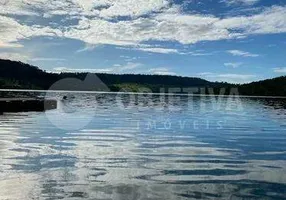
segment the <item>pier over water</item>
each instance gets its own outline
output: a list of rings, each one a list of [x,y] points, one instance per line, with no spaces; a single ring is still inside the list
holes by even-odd
[[[49,99],[26,98],[25,98],[1,98],[0,101],[0,113],[11,112],[40,112],[48,110],[56,109],[57,107],[57,100]]]

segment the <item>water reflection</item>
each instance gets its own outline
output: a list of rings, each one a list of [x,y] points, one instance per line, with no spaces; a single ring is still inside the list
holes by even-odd
[[[216,108],[211,100],[203,100],[203,107],[208,109],[201,109],[201,99],[193,98],[191,102],[186,96],[174,102],[162,101],[157,97],[152,97],[152,106],[148,100],[131,99],[127,96],[104,95],[77,95],[72,101],[65,102],[66,106],[74,108],[76,113],[73,123],[85,122],[88,117],[87,113],[93,112],[92,120],[83,128],[76,130],[59,129],[50,122],[44,113],[14,114],[6,114],[0,117],[0,199],[139,199],[285,199],[286,193],[286,151],[285,100],[242,99],[242,109],[229,110]],[[56,121],[63,121],[62,116],[63,108],[49,112]],[[164,127],[166,120],[170,122],[171,126]],[[118,100],[125,105],[119,107]],[[193,109],[189,108],[191,103]],[[68,120],[64,122],[68,125]]]

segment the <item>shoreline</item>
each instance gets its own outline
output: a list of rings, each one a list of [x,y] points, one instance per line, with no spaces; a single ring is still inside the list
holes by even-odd
[[[127,95],[145,95],[164,96],[184,96],[203,97],[218,97],[227,98],[230,96],[240,98],[251,98],[278,99],[286,99],[286,96],[265,96],[237,95],[219,95],[201,94],[197,94],[177,93],[152,93],[132,92],[122,92],[102,91],[84,91],[64,90],[32,90],[26,89],[28,90],[18,89],[0,89],[0,92],[28,92],[47,93],[63,93],[82,94],[111,94],[116,95],[120,94]],[[1,96],[0,99],[2,99]]]

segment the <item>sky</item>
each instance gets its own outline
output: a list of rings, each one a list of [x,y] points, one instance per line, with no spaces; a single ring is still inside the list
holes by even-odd
[[[143,74],[156,74],[198,77],[213,81],[224,81],[234,83],[244,83],[286,75],[286,0],[56,0],[0,0],[0,58],[5,59],[17,60],[38,66],[42,69],[51,72],[95,72],[124,74],[128,73]]]

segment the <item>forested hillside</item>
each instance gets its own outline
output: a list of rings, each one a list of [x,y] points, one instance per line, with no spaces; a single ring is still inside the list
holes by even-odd
[[[239,93],[243,95],[266,96],[286,96],[286,77],[284,76],[272,79],[240,85],[235,85],[226,83],[212,82],[200,78],[182,77],[178,76],[160,75],[111,74],[103,74],[99,73],[95,75],[112,91],[119,91],[122,89],[126,89],[129,91],[137,92],[139,88],[145,87],[150,89],[153,92],[160,92],[160,88],[172,88],[177,87],[181,88],[194,87],[205,88],[210,87],[215,89],[215,93],[219,92],[220,88],[226,88],[228,90],[233,87],[239,87]],[[63,73],[59,74],[46,72],[37,67],[22,63],[8,60],[0,60],[0,89],[40,89],[45,90],[49,89],[51,85],[60,80],[67,78],[76,78],[84,81],[87,76],[87,73]],[[74,89],[71,83],[70,90]]]
[[[266,80],[255,82],[253,82],[249,84],[244,84],[240,86],[240,93],[249,95],[264,96],[286,96],[286,76],[283,76],[275,78]]]
[[[87,73],[63,73],[59,74],[53,73],[48,73],[42,70],[37,67],[22,63],[23,62],[18,62],[6,60],[0,60],[0,88],[16,88],[37,89],[49,89],[52,84],[59,80],[66,78],[77,78],[83,80],[87,77]],[[145,75],[123,74],[99,74],[95,74],[98,78],[112,90],[115,91],[119,90],[123,87],[128,87],[132,88],[136,90],[136,87],[140,87],[145,86],[155,90],[157,90],[161,87],[201,87],[214,86],[218,83],[213,83],[199,78],[181,77],[177,76],[155,75]]]

